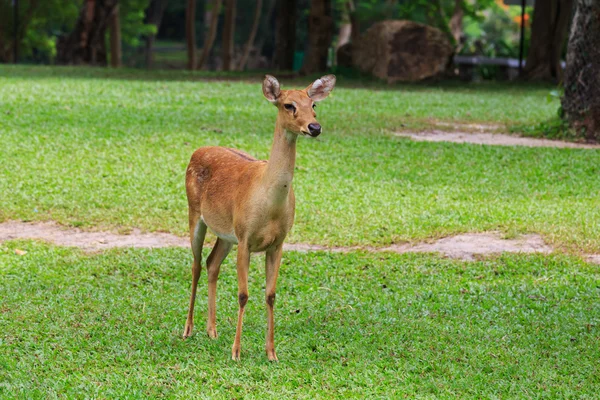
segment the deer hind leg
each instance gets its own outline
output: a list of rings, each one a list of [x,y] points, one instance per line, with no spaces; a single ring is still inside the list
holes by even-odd
[[[244,312],[248,297],[248,274],[250,257],[250,253],[248,247],[245,243],[241,243],[238,245],[237,266],[238,294],[239,308],[235,339],[232,348],[232,360],[240,360],[241,346],[241,338]]]
[[[267,252],[265,263],[266,275],[265,298],[267,309],[267,325],[266,344],[265,348],[267,356],[270,361],[278,361],[275,350],[274,339],[274,306],[276,295],[276,285],[282,254],[282,244],[276,248]]]
[[[189,309],[183,335],[184,338],[191,336],[193,329],[193,320],[194,308],[197,286],[201,270],[202,249],[207,229],[207,227],[201,219],[199,215],[195,216],[190,215],[190,238],[192,251],[194,258],[192,266],[192,283]]]
[[[219,238],[216,242],[210,254],[207,259],[208,287],[208,307],[207,330],[208,337],[217,338],[216,321],[216,304],[217,282],[220,270],[220,266],[225,259],[232,248],[232,244]]]

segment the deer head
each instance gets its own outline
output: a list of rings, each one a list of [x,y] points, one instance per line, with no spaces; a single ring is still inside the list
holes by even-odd
[[[303,90],[281,90],[280,85],[276,78],[270,75],[266,75],[262,86],[264,97],[277,107],[279,113],[278,118],[284,129],[291,133],[306,135],[313,137],[317,137],[322,131],[321,126],[316,119],[316,103],[326,98],[333,89],[337,78],[333,75],[326,75],[316,80]]]

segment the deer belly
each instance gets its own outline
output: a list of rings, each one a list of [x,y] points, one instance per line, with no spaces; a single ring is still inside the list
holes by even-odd
[[[233,233],[220,233],[213,231],[217,237],[223,240],[228,242],[237,244],[238,242],[238,240],[235,234]]]
[[[237,244],[238,242],[237,236],[235,234],[232,230],[228,232],[227,224],[222,224],[219,228],[219,224],[211,223],[211,221],[207,221],[202,215],[201,219],[210,229],[217,237],[223,240],[228,242]],[[212,221],[213,222],[217,221]]]

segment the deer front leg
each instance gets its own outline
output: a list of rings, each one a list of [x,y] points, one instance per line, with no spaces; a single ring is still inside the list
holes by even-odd
[[[237,266],[238,294],[239,308],[235,339],[232,348],[232,360],[236,361],[240,360],[241,344],[241,338],[244,312],[248,297],[248,274],[250,257],[250,253],[248,247],[245,243],[241,243],[238,245]]]
[[[276,295],[276,285],[282,254],[282,245],[279,245],[277,248],[267,251],[266,256],[266,262],[265,266],[266,270],[266,278],[265,297],[267,309],[267,325],[266,344],[265,348],[267,356],[270,361],[278,361],[275,350],[274,339],[274,306]]]
[[[184,339],[191,336],[193,330],[194,312],[194,308],[198,281],[200,276],[202,257],[202,248],[205,237],[207,226],[201,221],[199,221],[199,217],[194,218],[190,217],[190,232],[191,246],[194,258],[192,266],[192,283],[190,300],[188,314],[184,330],[183,337]]]
[[[208,337],[217,338],[216,319],[216,304],[217,282],[221,264],[227,256],[232,247],[232,244],[219,238],[216,242],[207,260],[208,286],[208,307],[207,330]]]

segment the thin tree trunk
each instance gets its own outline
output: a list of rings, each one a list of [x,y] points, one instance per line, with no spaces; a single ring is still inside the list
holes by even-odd
[[[250,35],[246,44],[244,50],[238,69],[240,71],[244,71],[252,46],[253,46],[258,29],[262,7],[262,0],[257,0],[253,22],[251,30]]]
[[[121,67],[122,63],[121,33],[120,21],[119,10],[118,4],[114,9],[111,15],[110,20],[110,36],[111,66],[116,68]]]
[[[226,0],[225,5],[225,16],[223,29],[222,46],[222,71],[229,71],[234,69],[233,63],[234,51],[234,36],[235,28],[236,6],[236,0]]]
[[[160,28],[161,23],[164,12],[168,3],[168,0],[152,0],[146,11],[145,23],[155,25],[157,33]],[[150,34],[145,37],[144,56],[147,69],[152,67],[154,61],[153,56],[153,46],[156,38],[156,34]]]
[[[351,27],[351,42],[356,43],[360,40],[360,29],[358,17],[356,11],[355,5],[353,0],[349,0],[347,3],[347,7],[349,15]]]
[[[452,16],[450,20],[449,25],[450,31],[454,40],[456,44],[456,53],[460,52],[462,48],[462,41],[463,29],[464,7],[463,0],[455,0],[455,5]]]
[[[197,69],[202,69],[209,56],[210,52],[212,49],[216,35],[218,22],[218,18],[222,4],[222,0],[215,0],[212,10],[210,11],[210,15],[211,19],[210,24],[209,31],[204,44],[200,58],[197,65]]]
[[[297,0],[277,1],[277,10],[276,31],[274,64],[277,70],[292,70],[293,67],[296,38]]]
[[[336,55],[339,48],[351,41],[352,27],[350,17],[351,1],[348,1],[344,6],[341,13],[341,19],[338,34],[338,38],[337,42],[335,46]]]
[[[14,56],[19,54],[20,45],[28,29],[28,26],[36,11],[39,5],[39,0],[29,0],[29,7],[26,12],[19,17],[19,26],[17,26],[17,36],[16,43],[13,36],[13,32],[11,32],[8,39],[0,36],[0,62],[7,62],[11,61],[16,63],[17,61]],[[18,2],[14,5],[18,7],[17,13],[22,7],[18,6],[24,2],[18,3]]]
[[[532,80],[546,80],[557,81],[562,78],[562,69],[560,65],[560,58],[565,42],[570,19],[572,14],[573,0],[547,0],[545,1],[537,1],[534,9],[531,40],[529,48],[529,52],[524,70],[524,78]]]
[[[187,56],[188,63],[187,64],[187,68],[194,71],[196,63],[196,49],[195,26],[195,14],[196,0],[187,0],[186,15],[186,34]]]
[[[600,141],[600,45],[600,0],[578,0],[570,34],[567,53],[567,62],[564,79],[564,86],[565,92],[562,101],[562,108],[567,119],[575,129],[579,130],[583,129],[588,140]]]
[[[309,16],[308,50],[305,54],[304,62],[301,71],[302,74],[310,74],[318,72],[324,72],[327,68],[327,63],[329,48],[332,39],[333,29],[333,19],[331,15],[331,0],[311,0],[311,4]]]

